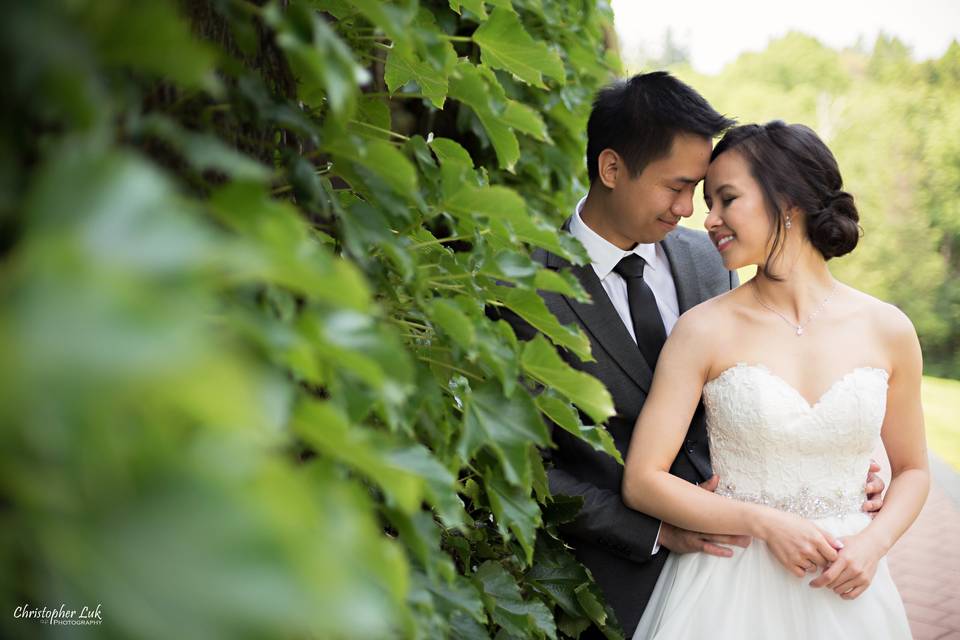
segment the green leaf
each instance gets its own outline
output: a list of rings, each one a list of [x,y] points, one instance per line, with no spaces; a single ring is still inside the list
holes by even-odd
[[[500,166],[512,172],[515,164],[519,158],[519,144],[510,126],[503,121],[503,114],[506,108],[506,100],[503,89],[491,71],[474,66],[465,60],[460,60],[450,77],[449,96],[469,106],[478,117],[494,148]]]
[[[533,284],[533,278],[537,273],[540,266],[526,254],[511,250],[500,250],[493,258],[493,263],[487,269],[495,269],[497,274],[508,280],[529,286]]]
[[[589,443],[595,450],[605,452],[615,458],[622,465],[623,459],[610,434],[603,426],[583,425],[577,412],[570,404],[559,397],[550,389],[549,389],[538,395],[535,401],[539,409],[552,421],[563,429]]]
[[[522,241],[541,247],[559,255],[578,261],[583,250],[572,236],[561,232],[556,228],[530,215],[523,199],[512,189],[501,186],[473,186],[460,175],[458,179],[453,171],[446,168],[449,164],[444,167],[444,191],[454,190],[443,200],[443,207],[460,220],[469,223],[477,216],[483,216],[504,223],[505,235],[511,242]]]
[[[369,288],[363,277],[353,265],[332,255],[319,239],[308,227],[296,209],[288,203],[271,199],[260,184],[233,182],[214,192],[209,202],[211,210],[221,222],[238,232],[247,242],[238,243],[231,254],[232,278],[242,281],[262,279],[282,285],[309,296],[315,300],[323,300],[360,311],[368,310],[370,302]]]
[[[474,346],[476,337],[473,322],[454,302],[440,297],[430,302],[428,309],[433,322],[440,326],[455,342],[469,352]]]
[[[391,456],[393,452],[383,436],[358,425],[351,425],[344,415],[331,403],[312,400],[302,400],[295,410],[293,424],[296,433],[310,445],[327,456],[355,468],[380,487],[396,507],[408,515],[419,510],[424,491],[424,481],[420,476],[395,462]]]
[[[487,620],[483,602],[475,584],[462,576],[458,575],[450,582],[438,581],[431,581],[427,584],[427,588],[433,596],[437,609],[448,617],[455,612],[462,612],[470,618],[480,624],[486,624]]]
[[[541,507],[542,519],[547,526],[566,523],[575,520],[581,510],[584,500],[582,496],[553,495],[548,502]]]
[[[388,132],[392,129],[390,109],[386,99],[363,97],[357,102],[357,110],[348,128],[355,133],[367,137],[378,138],[389,142],[392,138]]]
[[[538,505],[531,495],[529,488],[518,487],[508,484],[498,469],[490,468],[485,470],[483,475],[488,499],[499,529],[502,535],[507,536],[508,531],[512,533],[525,552],[526,564],[532,561],[537,528],[541,525],[541,513]],[[534,450],[531,456],[536,456],[539,460],[539,454]]]
[[[458,142],[445,138],[436,138],[429,143],[441,166],[441,183],[443,196],[447,198],[459,193],[466,186],[474,185],[478,183],[476,173],[473,169],[473,162],[469,154]]]
[[[440,552],[440,530],[431,513],[422,510],[411,513],[405,513],[401,510],[386,508],[385,512],[390,521],[397,530],[399,539],[407,548],[425,570],[430,582],[448,581],[453,579],[455,571],[451,558],[447,555]]]
[[[572,274],[568,271],[557,271],[550,269],[539,269],[536,273],[534,280],[534,287],[540,290],[558,292],[570,298],[583,302],[590,302],[591,299],[589,295],[583,288],[579,280]]]
[[[578,602],[587,614],[589,618],[601,626],[606,626],[607,622],[607,615],[604,606],[590,584],[581,584],[575,591]]]
[[[299,96],[306,103],[316,108],[325,108],[328,104],[334,115],[348,119],[353,113],[359,86],[369,82],[369,73],[354,60],[351,50],[336,34],[326,21],[315,12],[297,3],[293,3],[284,11],[276,4],[267,4],[263,11],[264,20],[277,31],[276,42],[284,52],[297,79]]]
[[[491,289],[496,298],[517,314],[524,320],[544,334],[556,345],[569,349],[583,361],[593,361],[589,339],[577,325],[561,325],[554,315],[550,312],[543,300],[536,292],[515,287],[508,287],[496,286]]]
[[[556,628],[550,610],[538,599],[524,601],[514,578],[498,562],[488,561],[480,566],[474,578],[482,589],[484,604],[494,621],[509,633],[519,637],[528,637],[532,631],[536,637],[556,638]]]
[[[243,181],[264,182],[270,178],[271,172],[268,167],[228,146],[216,136],[206,133],[198,133],[187,130],[168,117],[157,114],[149,114],[139,124],[138,130],[141,135],[154,136],[162,139],[183,155],[198,173],[210,170],[221,172],[234,179]]]
[[[390,460],[396,465],[415,473],[424,480],[426,500],[437,510],[438,515],[447,527],[464,527],[468,520],[462,501],[457,493],[456,479],[428,448],[419,444],[412,444],[389,454]]]
[[[369,139],[359,139],[354,136],[341,136],[326,144],[326,149],[340,161],[347,160],[357,163],[377,176],[397,194],[408,200],[416,199],[418,185],[416,168],[402,153],[389,143],[383,140]],[[335,164],[334,171],[338,170]]]
[[[449,0],[450,8],[454,11],[459,14],[461,13],[461,7],[465,8],[477,16],[481,21],[486,20],[488,16],[485,9],[484,0]]]
[[[468,217],[479,215],[494,218],[501,218],[522,225],[522,218],[526,213],[526,206],[521,197],[513,190],[503,186],[481,187],[472,187],[468,185],[462,185],[458,192],[444,201],[444,207],[454,215]]]
[[[538,592],[560,607],[566,615],[575,618],[587,618],[596,624],[608,638],[622,638],[618,630],[611,611],[603,606],[599,588],[592,580],[588,572],[564,547],[561,542],[548,537],[540,536],[537,541],[535,558],[525,577],[529,584]]]
[[[525,344],[521,359],[521,365],[525,374],[564,395],[588,414],[597,424],[602,423],[609,417],[616,413],[611,395],[603,384],[591,375],[575,369],[564,361],[542,335],[539,334]]]
[[[384,78],[389,91],[393,93],[412,80],[419,86],[422,94],[431,101],[436,108],[442,109],[446,98],[449,86],[449,77],[457,61],[456,52],[451,42],[441,37],[442,32],[436,23],[433,13],[422,7],[413,26],[403,31],[412,30],[417,47],[412,47],[406,37],[402,40],[395,39],[387,56],[385,64]]]
[[[441,155],[444,197],[443,208],[468,225],[479,215],[506,223],[507,237],[511,242],[522,241],[542,248],[581,265],[585,259],[585,251],[576,239],[552,225],[530,214],[523,199],[514,190],[501,186],[476,186],[469,176],[473,172],[464,166],[460,157],[445,161]],[[579,286],[571,279],[566,290]]]
[[[188,22],[179,16],[175,5],[155,0],[143,2],[99,2],[95,11],[91,8],[84,12],[82,19],[88,23],[89,32],[94,35],[97,54],[106,64],[145,72],[171,79],[189,88],[217,90],[219,83],[214,75],[215,49],[192,34]]]
[[[527,449],[533,445],[546,445],[549,441],[549,434],[533,402],[528,395],[517,394],[505,399],[492,384],[486,383],[473,390],[466,398],[463,413],[463,428],[456,450],[463,460],[470,459],[480,447],[485,447],[494,452],[501,464],[506,480],[511,484],[529,488],[531,480],[530,460]]]
[[[417,1],[413,0],[382,2],[378,0],[351,0],[352,6],[359,11],[372,23],[378,27],[398,46],[405,48],[409,47],[411,21],[416,15]]]
[[[501,119],[512,128],[528,134],[541,141],[549,141],[549,136],[546,125],[539,113],[531,107],[523,103],[512,100],[508,100]]]
[[[586,570],[570,553],[563,549],[562,544],[540,536],[537,541],[534,561],[525,574],[526,581],[535,589],[571,615],[578,616],[585,614],[578,600],[576,590],[583,585],[589,586],[591,582]]]
[[[495,323],[488,329],[486,324],[481,325],[477,333],[478,356],[480,360],[490,368],[501,382],[504,396],[510,396],[516,387],[519,376],[519,364],[517,355],[518,347],[517,339],[510,325],[504,321],[500,320]]]
[[[547,47],[545,43],[533,39],[523,27],[517,15],[510,11],[498,8],[494,10],[489,19],[474,32],[473,39],[481,48],[481,60],[490,67],[507,71],[529,84],[541,88],[546,88],[543,82],[541,73],[556,79],[562,83],[566,77],[563,63],[558,54]]]
[[[474,165],[471,157],[461,144],[448,138],[438,137],[430,141],[429,145],[436,155],[441,165],[454,164],[465,168],[472,169]]]
[[[530,448],[529,451],[531,461],[532,477],[532,484],[535,496],[541,502],[545,502],[551,497],[550,493],[548,477],[541,453],[538,449]]]
[[[410,356],[398,338],[385,327],[378,326],[371,316],[343,309],[328,313],[305,314],[301,322],[304,331],[319,347],[317,355],[332,368],[343,368],[349,370],[380,392],[383,400],[389,404],[401,404],[413,390],[414,371]]]
[[[429,63],[420,59],[413,53],[393,49],[387,55],[385,66],[384,79],[390,92],[395,93],[410,81],[415,82],[419,87],[422,94],[433,103],[436,108],[442,109],[449,91],[449,78],[456,62],[456,54],[450,42],[443,42],[445,56],[442,66],[438,69]]]

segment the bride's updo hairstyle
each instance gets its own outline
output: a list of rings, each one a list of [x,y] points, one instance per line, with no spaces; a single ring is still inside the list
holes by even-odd
[[[812,245],[828,260],[852,252],[861,234],[858,212],[852,195],[842,189],[842,179],[835,157],[813,130],[803,125],[776,120],[762,125],[753,124],[736,127],[728,131],[712,152],[711,162],[726,151],[737,150],[747,162],[753,177],[760,186],[771,222],[773,244],[763,269],[766,276],[777,279],[768,269],[771,259],[782,250],[786,230],[783,209],[795,207],[804,212],[806,219],[806,232]]]

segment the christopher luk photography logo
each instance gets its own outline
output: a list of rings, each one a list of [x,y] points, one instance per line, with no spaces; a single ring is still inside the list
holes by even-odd
[[[33,607],[28,604],[24,604],[15,608],[13,615],[15,619],[32,620],[42,624],[59,625],[100,625],[103,620],[100,602],[94,606],[84,606],[79,610],[69,608],[62,602],[58,608],[40,607]]]

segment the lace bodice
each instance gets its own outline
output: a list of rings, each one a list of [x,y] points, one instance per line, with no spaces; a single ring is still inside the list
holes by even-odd
[[[717,492],[741,500],[766,504],[810,518],[819,518],[858,512],[864,499],[864,486],[871,455],[877,447],[886,406],[887,372],[880,368],[858,367],[834,382],[815,404],[811,405],[794,387],[762,365],[738,363],[704,385],[703,394],[713,468],[722,480]]]

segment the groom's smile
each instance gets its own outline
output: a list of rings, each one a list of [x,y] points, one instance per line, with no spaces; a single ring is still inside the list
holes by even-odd
[[[666,227],[668,231],[672,231],[676,227],[679,222],[680,218],[670,219],[666,219],[662,217],[657,220],[662,223]]]

